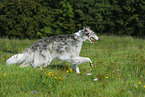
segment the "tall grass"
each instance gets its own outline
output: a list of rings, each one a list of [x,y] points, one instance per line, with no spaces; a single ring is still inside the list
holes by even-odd
[[[37,40],[18,40],[0,39],[0,93],[1,97],[129,97],[145,97],[145,64],[144,66],[145,60],[145,40],[139,39],[135,39],[131,37],[104,36],[100,36],[101,41],[96,41],[93,45],[87,40],[83,45],[82,50],[80,56],[85,56],[90,58],[94,64],[94,66],[92,69],[89,65],[89,63],[84,63],[79,65],[81,74],[76,74],[73,69],[70,69],[71,65],[69,62],[58,63],[59,60],[55,60],[51,62],[50,66],[46,67],[42,71],[38,68],[34,68],[30,67],[21,68],[16,64],[9,66],[6,65],[6,59],[17,53],[21,53],[24,49],[28,47]],[[87,75],[87,73],[91,73],[91,75]],[[96,81],[93,80],[96,79]]]

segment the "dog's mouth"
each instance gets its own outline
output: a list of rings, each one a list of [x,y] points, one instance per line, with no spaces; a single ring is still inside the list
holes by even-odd
[[[90,37],[91,43],[94,43],[95,42],[92,37],[91,39]]]
[[[92,43],[94,43],[95,42],[91,36],[88,40]]]
[[[95,43],[94,39],[99,41],[99,38],[97,37],[91,37],[88,39],[91,43]]]

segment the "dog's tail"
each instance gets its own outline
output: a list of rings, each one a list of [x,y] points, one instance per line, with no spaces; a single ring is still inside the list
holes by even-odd
[[[23,53],[19,54],[14,55],[10,58],[6,60],[6,64],[8,65],[16,63],[20,63],[26,59],[25,54]]]

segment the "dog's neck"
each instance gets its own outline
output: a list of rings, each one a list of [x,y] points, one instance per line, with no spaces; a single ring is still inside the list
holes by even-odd
[[[79,32],[74,33],[75,35],[79,36],[83,35],[81,33],[81,30],[77,31]]]
[[[79,37],[78,38],[82,40],[80,41],[86,41],[86,37],[85,39],[82,33],[82,31],[83,31],[85,30],[80,30],[77,32],[73,34],[77,36],[75,37]]]

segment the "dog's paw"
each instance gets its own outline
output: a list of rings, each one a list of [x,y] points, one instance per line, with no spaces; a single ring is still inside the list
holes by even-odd
[[[90,66],[93,67],[93,63],[90,63]]]
[[[80,72],[75,72],[78,74],[80,74]]]
[[[76,70],[76,73],[80,74],[80,71],[78,70]]]

